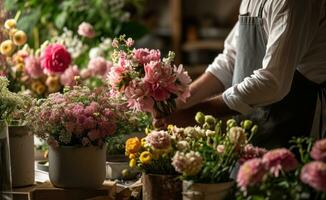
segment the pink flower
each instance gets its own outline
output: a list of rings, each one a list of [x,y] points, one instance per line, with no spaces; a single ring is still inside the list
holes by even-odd
[[[315,160],[319,161],[323,161],[326,162],[326,139],[321,139],[323,140],[316,141],[310,153],[311,157]]]
[[[109,135],[113,135],[116,129],[116,127],[115,123],[114,123],[107,121],[101,121],[100,123],[99,121],[99,126],[101,130],[101,133],[102,137],[105,137]]]
[[[89,38],[93,38],[95,35],[96,34],[92,25],[86,22],[83,22],[79,25],[78,30],[78,34],[85,37]]]
[[[91,117],[88,117],[84,118],[84,122],[80,125],[84,128],[82,129],[94,129],[96,126],[96,121]]]
[[[263,178],[267,173],[267,171],[264,164],[262,160],[258,158],[254,158],[245,162],[240,168],[237,177],[237,184],[240,188],[242,191],[246,191],[247,187],[250,186],[260,183],[263,179]]]
[[[239,159],[239,163],[242,164],[246,161],[251,159],[254,158],[262,158],[263,156],[267,151],[267,150],[263,148],[255,147],[253,145],[249,144],[247,144],[243,149],[240,156],[242,157]]]
[[[75,128],[75,123],[73,122],[68,122],[70,121],[66,122],[64,126],[65,126],[66,131],[71,134],[74,132]]]
[[[161,57],[160,51],[158,50],[153,50],[155,49],[150,50],[146,48],[141,48],[139,49],[135,49],[133,52],[133,56],[136,61],[141,65],[147,64],[148,63],[152,61],[156,61],[156,62],[160,61]]]
[[[47,46],[41,57],[41,67],[42,67],[48,71],[46,72],[53,73],[62,73],[68,68],[72,61],[70,53],[69,53],[63,45],[59,44],[49,44],[51,45]]]
[[[263,161],[266,166],[275,177],[278,177],[281,170],[284,170],[285,172],[295,170],[298,164],[298,163],[293,153],[287,149],[283,148],[279,148],[281,149],[275,149],[268,152],[263,156]]]
[[[93,75],[96,75],[105,76],[109,69],[109,67],[113,65],[112,64],[110,65],[110,63],[106,61],[103,57],[96,57],[92,59],[91,59],[88,64],[88,69],[90,69]]]
[[[191,94],[190,95],[190,91],[189,86],[192,80],[191,79],[189,76],[187,71],[185,71],[182,65],[179,65],[179,67],[175,67],[174,72],[175,70],[177,80],[179,83],[177,87],[178,93],[177,92],[178,97],[181,101],[186,102],[187,98],[189,98]]]
[[[59,147],[59,145],[58,141],[51,137],[50,136],[47,140],[48,145],[49,145],[55,148]]]
[[[88,138],[92,141],[94,141],[100,138],[101,138],[101,132],[99,130],[95,129],[91,130],[88,134]]]
[[[119,42],[116,38],[114,39],[113,40],[111,46],[114,48],[118,48],[119,44]]]
[[[118,66],[113,66],[110,71],[109,74],[109,83],[112,87],[116,88],[118,84],[122,81],[124,73],[128,72],[126,71],[128,70],[124,67],[120,65],[116,65]]]
[[[72,108],[72,115],[76,118],[77,118],[82,115],[84,114],[84,109],[83,105],[79,104],[75,104]]]
[[[74,67],[69,67],[60,77],[60,81],[62,85],[67,86],[74,86],[76,83],[75,78],[77,75],[78,77],[80,73],[78,67],[76,66],[72,66]]]
[[[171,138],[168,132],[164,131],[153,131],[149,133],[146,138],[146,142],[154,148],[163,150],[164,149],[168,149],[171,145]]]
[[[90,105],[86,106],[85,109],[85,113],[87,116],[91,116],[95,113],[98,112],[99,104],[96,102],[91,102]]]
[[[300,178],[303,183],[307,184],[315,189],[315,190],[323,192],[326,192],[326,163],[324,163],[320,161],[314,161],[304,165],[304,166],[301,171]]]
[[[86,79],[92,76],[92,71],[89,69],[82,69],[80,73],[80,75],[82,79]]]
[[[126,45],[129,47],[133,46],[134,44],[134,40],[132,38],[128,38],[126,41]]]
[[[30,55],[31,56],[27,56],[24,60],[25,66],[25,72],[34,79],[36,79],[44,75],[43,70],[40,65],[40,59],[37,57]]]

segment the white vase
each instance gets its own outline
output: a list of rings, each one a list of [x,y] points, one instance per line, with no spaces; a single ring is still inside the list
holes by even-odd
[[[34,168],[34,138],[32,134],[28,130],[27,126],[9,126],[9,131],[10,153],[11,159],[12,179],[12,183],[13,187],[19,187],[26,186],[34,184],[34,179],[35,175]]]
[[[85,147],[59,146],[61,147],[55,148],[49,145],[49,174],[50,180],[53,185],[57,187],[66,188],[86,188],[93,189],[101,187],[105,179],[106,175],[106,145],[101,148],[93,146]]]
[[[232,190],[234,183],[233,181],[229,182],[212,184],[199,183],[195,183],[188,181],[183,181],[183,200],[223,200],[229,195]]]

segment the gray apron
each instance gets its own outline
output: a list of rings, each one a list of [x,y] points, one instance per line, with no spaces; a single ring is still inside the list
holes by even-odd
[[[288,95],[279,102],[264,107],[256,108],[250,115],[243,115],[235,117],[237,120],[250,119],[259,125],[259,132],[253,138],[252,142],[256,145],[268,148],[273,148],[283,146],[288,146],[288,141],[294,136],[309,136],[313,121],[316,107],[316,101],[318,96],[324,100],[325,84],[319,85],[307,79],[296,70],[294,76],[291,89]],[[263,0],[257,17],[252,17],[247,14],[239,16],[239,36],[237,46],[237,53],[232,83],[234,85],[242,82],[246,78],[253,74],[253,71],[261,68],[263,59],[265,55],[267,42],[263,26],[262,12],[267,0]],[[321,126],[324,126],[321,114]],[[320,127],[320,135],[323,129]],[[321,108],[322,112],[326,108]]]

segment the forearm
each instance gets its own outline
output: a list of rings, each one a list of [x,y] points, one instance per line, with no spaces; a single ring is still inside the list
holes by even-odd
[[[211,97],[219,94],[223,92],[224,91],[224,87],[221,81],[215,77],[215,76],[208,72],[206,72],[190,85],[190,92],[191,96],[188,98],[186,103],[180,102],[182,101],[177,101],[177,108],[178,110],[185,109],[189,108]]]

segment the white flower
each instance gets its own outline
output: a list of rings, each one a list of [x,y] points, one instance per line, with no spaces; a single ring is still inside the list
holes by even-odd
[[[218,145],[216,149],[218,153],[224,153],[225,149],[225,146],[223,145]]]
[[[205,131],[206,137],[214,137],[216,134],[216,132],[211,130],[207,130]]]
[[[188,142],[184,140],[182,141],[177,142],[177,145],[176,146],[179,151],[187,151],[185,150],[189,149],[190,146]]]
[[[229,138],[232,143],[236,144],[243,145],[245,144],[247,139],[246,137],[245,130],[243,128],[239,127],[232,127],[229,132],[228,135]]]
[[[96,58],[97,57],[102,57],[104,56],[104,52],[101,48],[97,47],[93,48],[91,48],[89,52],[89,58],[92,59]]]
[[[106,38],[99,44],[99,48],[105,51],[111,48],[112,46],[111,47],[112,41],[112,39],[110,38]]]

